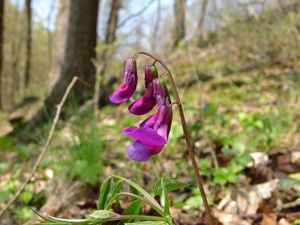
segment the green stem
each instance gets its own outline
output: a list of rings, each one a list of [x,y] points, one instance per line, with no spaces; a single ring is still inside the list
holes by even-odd
[[[168,223],[168,222],[167,218],[155,216],[141,215],[122,215],[119,217],[115,219],[117,220],[121,220],[132,219],[139,220],[156,221],[162,221]]]
[[[185,139],[188,149],[189,156],[195,173],[198,186],[202,197],[206,212],[207,212],[209,220],[209,225],[214,225],[213,217],[212,217],[209,205],[207,199],[204,187],[204,183],[202,177],[201,178],[199,167],[196,160],[191,139],[191,137],[186,121],[182,105],[175,82],[172,75],[170,71],[163,61],[150,54],[149,53],[140,51],[139,54],[145,55],[153,59],[161,65],[167,72],[170,82],[176,101],[178,104],[178,108]]]
[[[158,208],[144,197],[142,197],[138,195],[132,193],[126,192],[122,192],[118,193],[110,199],[110,201],[106,204],[105,209],[106,211],[108,208],[113,202],[115,200],[120,196],[129,196],[134,198],[139,199],[143,202],[147,204],[153,208],[159,215],[164,216],[164,214],[162,210]]]

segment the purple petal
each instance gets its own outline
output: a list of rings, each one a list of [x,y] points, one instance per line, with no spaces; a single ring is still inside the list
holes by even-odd
[[[154,149],[151,149],[143,144],[143,143],[139,141],[135,141],[129,145],[127,152],[128,157],[133,160],[141,162],[144,161],[148,160],[151,156],[160,152],[162,148],[163,147],[158,147]]]
[[[154,114],[150,116],[141,123],[140,122],[140,127],[146,127],[153,128],[155,124],[156,113],[154,113]]]
[[[131,74],[133,75],[128,80],[127,82],[129,83],[124,83],[124,82],[112,93],[110,94],[109,99],[112,102],[118,104],[128,101],[132,96],[134,93],[136,89],[137,83],[137,79],[135,74]]]
[[[128,108],[131,113],[137,115],[142,115],[147,113],[153,109],[156,104],[156,102],[154,98],[148,99],[145,98],[145,96],[142,96],[136,100],[132,103],[130,104]]]
[[[168,91],[164,82],[161,78],[157,78],[153,80],[153,89],[154,95],[156,99],[158,105],[169,105],[170,103],[170,99]]]
[[[157,113],[156,114],[155,123],[153,128],[157,133],[159,135],[164,138],[165,141],[168,142],[168,136],[169,134],[172,121],[172,108],[169,106],[167,106],[161,105],[159,108]]]
[[[142,96],[137,99],[132,103],[130,104],[128,108],[130,112],[136,115],[142,115],[147,113],[152,110],[155,105],[156,105],[156,101],[153,95],[153,91],[152,84],[149,84],[149,85],[147,88],[145,95]]]
[[[137,74],[137,69],[136,60],[133,58],[129,58],[124,61],[123,70],[123,81],[121,85],[112,93],[110,94],[109,99],[111,102],[119,104],[124,102],[130,99],[134,93],[136,89],[138,79]]]
[[[156,67],[154,66],[156,65],[147,65],[145,68],[145,87],[148,87],[149,83],[150,85],[154,79],[158,77],[158,72]]]
[[[130,127],[124,128],[122,131],[122,133],[138,141],[140,141],[144,144],[150,147],[154,147],[161,146],[167,143],[165,139],[161,136],[154,130],[150,128],[144,127],[137,128],[137,127],[132,126]]]

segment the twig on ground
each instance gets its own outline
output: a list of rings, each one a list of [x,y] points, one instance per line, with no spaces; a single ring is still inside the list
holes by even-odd
[[[56,127],[59,119],[62,108],[66,100],[76,81],[79,81],[84,84],[88,86],[90,86],[88,84],[77,76],[75,76],[69,84],[60,102],[57,106],[56,114],[55,115],[45,144],[35,163],[29,176],[28,177],[22,184],[18,190],[14,195],[8,202],[1,211],[0,214],[0,219],[8,209],[16,200],[24,190],[26,186],[31,180],[34,176],[45,155],[46,154],[51,141]]]
[[[100,88],[104,87],[103,86],[103,82],[104,80],[103,74],[102,74],[105,67],[104,63],[99,64],[95,58],[91,59],[91,60],[96,69],[96,78],[94,90],[95,90],[93,100],[93,104],[94,116],[95,120],[97,120],[99,113],[99,108],[100,92]],[[104,52],[104,59],[106,56],[106,52]]]
[[[277,211],[287,210],[286,209],[294,208],[300,206],[300,200],[296,199],[298,200],[292,201],[294,202],[289,202],[279,206],[277,208],[276,207]]]

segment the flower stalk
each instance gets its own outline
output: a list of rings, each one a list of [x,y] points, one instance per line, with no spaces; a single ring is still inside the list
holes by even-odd
[[[146,52],[141,51],[137,54],[144,55],[145,55],[153,59],[157,62],[166,70],[168,77],[170,81],[171,87],[175,97],[176,103],[178,107],[181,123],[183,130],[185,139],[187,146],[190,159],[196,176],[196,180],[199,188],[206,212],[208,216],[209,222],[210,225],[214,225],[214,223],[213,219],[207,199],[204,187],[204,183],[200,173],[199,167],[196,160],[191,139],[191,137],[186,121],[183,109],[181,100],[173,77],[170,71],[163,61],[162,61],[154,56]]]

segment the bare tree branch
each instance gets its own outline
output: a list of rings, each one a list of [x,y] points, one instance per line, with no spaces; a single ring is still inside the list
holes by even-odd
[[[151,0],[150,0],[147,5],[146,4],[143,8],[136,12],[130,15],[118,24],[118,27],[124,26],[127,22],[135,17],[136,17],[144,13],[155,1]]]
[[[30,174],[27,178],[22,184],[21,186],[11,199],[8,202],[1,211],[0,214],[0,219],[8,209],[16,200],[24,190],[26,186],[31,180],[34,176],[40,165],[43,159],[46,154],[51,141],[56,127],[59,119],[62,108],[69,94],[77,80],[86,85],[89,86],[86,82],[80,79],[79,77],[75,76],[72,80],[67,87],[65,92],[60,102],[57,106],[57,107],[56,113],[53,119],[52,125],[49,132],[46,142],[34,165]]]

